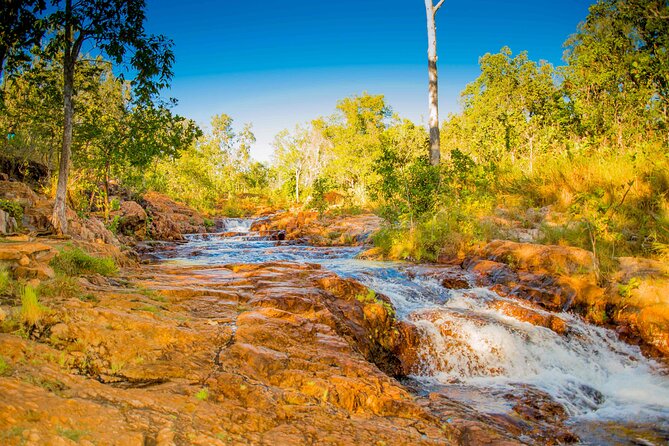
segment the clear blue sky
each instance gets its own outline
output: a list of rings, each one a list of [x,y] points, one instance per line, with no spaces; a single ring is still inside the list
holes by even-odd
[[[383,94],[395,112],[416,122],[425,122],[427,114],[426,23],[424,2],[420,0],[314,0],[254,1],[216,0],[147,0],[148,31],[167,35],[174,40],[176,58],[172,88],[167,94],[180,100],[176,112],[194,119],[205,128],[213,114],[226,113],[233,117],[237,125],[251,121],[258,141],[251,154],[258,160],[269,160],[272,151],[271,143],[277,131],[334,111],[337,100],[366,91],[373,94]],[[497,52],[506,44],[516,53],[527,49],[530,59],[562,64],[563,43],[586,16],[590,0],[446,0],[437,17],[441,119],[457,109],[459,92],[478,75],[478,58],[487,52]]]

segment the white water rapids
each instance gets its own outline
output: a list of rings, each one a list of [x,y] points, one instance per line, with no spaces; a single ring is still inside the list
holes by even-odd
[[[243,236],[224,237],[212,235],[189,235],[187,244],[181,245],[169,256],[174,261],[202,264],[257,263],[271,261],[284,261],[317,263],[341,276],[355,279],[377,292],[388,296],[397,310],[397,317],[416,325],[422,334],[421,367],[414,378],[427,388],[440,387],[458,389],[452,396],[482,410],[494,411],[503,410],[506,402],[494,399],[501,391],[514,392],[525,386],[531,386],[547,393],[566,409],[577,432],[579,424],[612,422],[633,425],[643,424],[656,431],[654,436],[669,440],[669,378],[661,365],[644,357],[638,348],[620,341],[614,332],[587,324],[579,317],[566,313],[556,315],[567,322],[568,331],[561,335],[549,329],[515,319],[492,307],[491,303],[505,299],[485,287],[460,290],[446,290],[435,279],[407,274],[407,264],[354,260],[360,248],[320,248]],[[224,226],[227,232],[249,233],[253,219],[229,219]],[[614,444],[606,434],[596,434],[583,444]],[[636,442],[634,433],[630,439],[615,436],[616,444],[668,444]],[[514,300],[514,305],[530,305]]]

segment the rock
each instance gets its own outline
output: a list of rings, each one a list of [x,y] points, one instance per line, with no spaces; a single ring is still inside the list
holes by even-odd
[[[24,210],[23,222],[18,222],[32,231],[47,232],[53,229],[50,219],[53,208],[52,202],[37,194],[25,184],[20,182],[4,181],[0,181],[0,198],[2,198],[13,201],[23,206]]]
[[[498,300],[491,302],[490,306],[504,313],[505,314],[521,321],[531,323],[532,325],[541,326],[552,330],[563,336],[567,331],[567,323],[561,318],[553,314],[537,309],[533,309],[515,302]]]
[[[30,258],[25,255],[19,259],[18,264],[21,266],[28,266],[30,263]]]
[[[28,280],[32,279],[45,280],[53,279],[55,277],[55,273],[52,268],[47,265],[43,264],[39,264],[33,267],[29,267],[19,266],[15,268],[13,272],[17,279],[24,279]]]
[[[17,223],[15,219],[6,212],[0,208],[0,234],[6,235],[7,234],[14,233],[17,229]]]
[[[381,227],[382,219],[372,214],[363,214],[355,216],[321,216],[316,212],[299,211],[301,212],[283,212],[261,218],[254,222],[251,227],[251,231],[284,231],[286,240],[306,239],[310,244],[317,246],[349,246],[362,245],[368,243],[371,235]]]
[[[185,205],[176,202],[164,195],[154,192],[149,192],[143,196],[146,203],[146,210],[152,219],[151,234],[154,238],[162,240],[183,240],[183,234],[192,233],[204,233],[206,230],[203,217],[195,210]]]
[[[68,231],[70,235],[74,238],[88,242],[102,244],[102,243],[119,246],[119,242],[112,232],[107,228],[101,220],[96,217],[82,218],[73,213],[68,213],[69,226]]]
[[[468,289],[472,287],[473,279],[469,273],[458,266],[426,265],[409,266],[406,270],[409,276],[414,277],[418,276],[433,279],[439,282],[444,288],[451,289]]]
[[[121,218],[119,222],[119,232],[126,234],[134,234],[142,239],[146,234],[147,213],[136,201],[125,201],[121,203],[120,210],[120,214]]]
[[[5,311],[1,308],[0,309],[0,323],[4,321],[6,319],[7,315]]]

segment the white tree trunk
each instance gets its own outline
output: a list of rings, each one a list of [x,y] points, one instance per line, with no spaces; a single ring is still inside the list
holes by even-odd
[[[443,0],[434,6],[431,0],[425,0],[427,21],[428,47],[429,101],[429,120],[430,142],[430,158],[431,164],[435,166],[440,163],[440,137],[438,107],[438,86],[437,63],[437,46],[435,16],[437,11],[443,2]]]

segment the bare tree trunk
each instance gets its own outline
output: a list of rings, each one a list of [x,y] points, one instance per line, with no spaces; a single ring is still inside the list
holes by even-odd
[[[442,5],[444,0],[440,0],[437,5],[433,5],[432,0],[425,0],[427,21],[428,45],[428,63],[429,85],[429,120],[430,142],[430,161],[433,166],[439,165],[440,161],[440,137],[438,107],[438,86],[437,63],[437,47],[435,18],[437,11]]]
[[[296,169],[296,175],[295,188],[296,202],[299,203],[299,191],[300,173],[301,169]]]
[[[64,82],[63,94],[64,98],[64,120],[63,137],[59,168],[59,172],[56,195],[52,217],[52,223],[55,229],[58,234],[66,234],[68,229],[68,225],[66,213],[66,204],[67,186],[72,143],[73,123],[73,105],[72,100],[73,94],[74,72],[74,64],[77,56],[73,54],[71,16],[71,0],[67,0],[66,5],[66,13],[65,48],[63,58]]]

